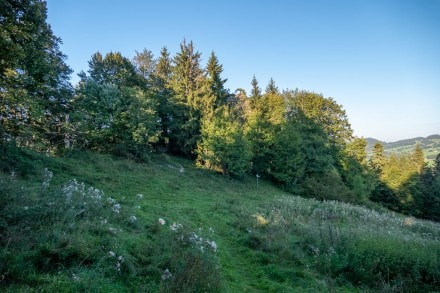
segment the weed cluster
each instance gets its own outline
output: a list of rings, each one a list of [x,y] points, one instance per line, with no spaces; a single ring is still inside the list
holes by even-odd
[[[133,195],[131,203],[123,198],[119,201],[106,195],[100,190],[73,179],[61,187],[50,185],[54,174],[46,168],[42,174],[42,184],[25,185],[13,175],[0,177],[0,279],[0,289],[7,291],[25,290],[29,288],[45,291],[113,291],[119,288],[130,288],[136,291],[191,292],[198,290],[213,292],[218,291],[221,285],[217,257],[217,243],[211,239],[214,235],[212,229],[205,233],[203,229],[193,230],[177,224],[166,226],[166,220],[162,219],[154,223],[143,222],[138,205],[144,199],[142,194]]]
[[[334,201],[319,201],[297,197],[285,197],[268,206],[258,214],[243,214],[243,222],[247,224],[248,235],[244,240],[246,244],[263,255],[262,259],[275,259],[272,263],[282,268],[290,264],[300,264],[314,269],[340,285],[349,281],[352,286],[374,289],[397,291],[430,290],[440,290],[440,226],[436,223],[397,216],[391,213],[382,213],[361,207]]]

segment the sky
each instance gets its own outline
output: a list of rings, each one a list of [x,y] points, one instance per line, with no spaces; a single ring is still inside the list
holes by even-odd
[[[263,90],[272,77],[280,89],[296,89],[312,91],[334,99],[344,108],[355,134],[361,137],[372,137],[388,142],[409,138],[440,133],[440,16],[440,0],[338,0],[328,1],[306,0],[301,1],[277,0],[170,1],[128,0],[47,0],[48,21],[55,35],[62,39],[61,51],[69,58],[65,61],[74,71],[71,82],[76,85],[79,71],[88,71],[88,61],[95,52],[107,53],[119,51],[126,57],[133,58],[135,51],[150,50],[157,56],[164,45],[174,56],[183,40],[193,41],[196,49],[201,52],[203,65],[213,50],[223,66],[223,77],[228,79],[226,86],[233,92],[238,88],[243,88],[249,93],[254,74]]]

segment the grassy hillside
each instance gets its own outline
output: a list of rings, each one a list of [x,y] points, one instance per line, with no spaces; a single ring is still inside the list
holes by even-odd
[[[402,140],[394,142],[385,142],[372,138],[368,138],[366,139],[368,143],[367,150],[370,154],[375,143],[380,142],[384,147],[385,154],[390,155],[391,153],[400,154],[408,154],[413,152],[416,144],[419,142],[428,160],[434,160],[436,156],[440,153],[440,135],[432,135],[424,138],[420,137]]]
[[[335,202],[324,202],[292,196],[264,182],[260,182],[258,190],[255,178],[249,177],[239,181],[194,168],[191,162],[166,156],[156,156],[148,163],[140,164],[99,154],[83,153],[70,154],[63,158],[51,158],[29,152],[16,151],[3,154],[0,181],[0,290],[7,292],[75,292],[79,291],[102,292],[319,292],[353,292],[383,290],[390,292],[430,291],[440,290],[440,226],[434,223]]]

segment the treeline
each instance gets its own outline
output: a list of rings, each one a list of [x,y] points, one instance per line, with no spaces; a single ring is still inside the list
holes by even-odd
[[[60,40],[53,35],[46,21],[46,7],[43,1],[30,0],[26,1],[7,1],[2,5],[1,32],[4,37],[0,43],[2,55],[0,65],[0,135],[2,147],[10,143],[54,154],[61,154],[69,149],[92,150],[146,161],[152,152],[163,152],[192,159],[198,166],[238,178],[248,174],[261,176],[293,193],[324,199],[334,199],[365,204],[372,199],[394,209],[434,220],[439,213],[439,162],[429,169],[420,161],[408,163],[410,175],[402,177],[400,172],[393,172],[394,161],[402,162],[408,160],[399,158],[384,159],[379,168],[376,159],[367,160],[365,139],[355,138],[345,112],[334,100],[313,92],[297,90],[279,90],[272,78],[263,92],[254,76],[251,82],[252,89],[250,93],[238,88],[233,94],[225,86],[226,79],[222,76],[223,68],[213,51],[203,67],[201,55],[191,42],[182,41],[179,52],[172,56],[165,46],[157,58],[148,50],[138,51],[132,60],[115,51],[104,55],[98,52],[91,57],[88,72],[80,72],[80,82],[73,88],[69,82],[70,69],[65,63],[65,57],[59,50]]]
[[[433,220],[440,221],[440,153],[436,158],[433,164],[426,164],[424,153],[419,144],[416,145],[412,154],[400,155],[392,154],[388,157],[384,155],[384,146],[380,143],[375,143],[372,155],[370,159],[370,166],[374,171],[376,178],[377,184],[371,195],[372,200],[380,203],[389,208],[403,213]]]

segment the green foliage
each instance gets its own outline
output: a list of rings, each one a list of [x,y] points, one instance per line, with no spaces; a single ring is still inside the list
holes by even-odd
[[[59,50],[60,39],[54,36],[49,26],[46,22],[46,3],[40,0],[20,1],[7,1],[1,4],[0,48],[1,54],[0,59],[0,130],[0,142],[8,140],[15,140],[18,145],[24,145],[40,151],[56,152],[64,146],[64,140],[67,130],[68,102],[72,93],[71,86],[68,81],[71,70],[64,62],[65,57]]]
[[[122,156],[132,156],[138,159],[144,159],[158,140],[159,134],[159,128],[156,112],[156,103],[152,95],[148,90],[144,90],[136,85],[140,85],[138,76],[129,60],[123,57],[118,53],[109,53],[104,58],[97,52],[89,63],[91,67],[89,71],[90,76],[83,75],[73,102],[74,110],[72,114],[72,121],[76,131],[76,143],[83,147],[93,150],[108,152]]]
[[[181,50],[177,53],[173,59],[173,69],[169,87],[173,90],[173,95],[170,102],[170,109],[171,123],[169,129],[169,140],[171,153],[180,154],[187,157],[193,157],[197,142],[200,137],[200,120],[201,116],[202,90],[204,79],[203,71],[200,65],[200,53],[195,51],[193,43],[187,43],[183,41],[180,46]]]
[[[217,113],[210,119],[205,119],[202,124],[201,132],[202,138],[197,147],[197,165],[209,169],[215,170],[234,177],[241,178],[249,171],[251,155],[249,145],[244,136],[243,130],[240,124],[233,120],[226,106],[218,109]]]

